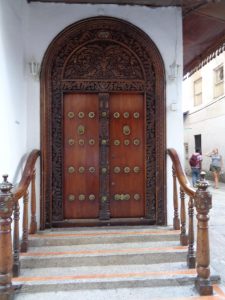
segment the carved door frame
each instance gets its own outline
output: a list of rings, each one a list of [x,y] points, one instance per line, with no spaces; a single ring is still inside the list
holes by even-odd
[[[71,25],[58,34],[48,47],[42,63],[41,74],[41,140],[42,162],[41,197],[41,229],[51,227],[56,222],[63,221],[62,192],[63,145],[62,138],[63,94],[74,92],[95,93],[136,92],[145,94],[146,108],[146,144],[147,148],[146,153],[147,168],[146,177],[146,214],[145,218],[150,220],[152,224],[166,224],[166,144],[166,115],[165,92],[165,75],[163,61],[158,49],[148,35],[138,28],[127,22],[119,19],[108,17],[93,17]],[[104,61],[99,64],[98,58],[104,56]],[[92,59],[92,65],[88,65]],[[118,61],[118,57],[123,59]],[[107,207],[107,203],[102,204]]]

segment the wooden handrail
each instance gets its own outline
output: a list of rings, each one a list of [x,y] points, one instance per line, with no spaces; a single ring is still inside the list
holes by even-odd
[[[29,190],[29,186],[31,183],[31,226],[30,233],[35,233],[37,229],[36,214],[35,176],[35,164],[40,154],[40,150],[33,150],[28,156],[22,176],[22,177],[17,187],[13,188],[11,183],[7,181],[8,175],[3,175],[4,180],[0,185],[0,228],[1,226],[0,235],[0,272],[1,276],[0,287],[0,299],[11,299],[11,294],[13,293],[12,286],[12,274],[17,277],[20,272],[20,265],[19,256],[20,250],[26,252],[28,243],[28,212]],[[23,219],[23,233],[22,242],[20,246],[19,229],[19,199],[23,197],[24,198]],[[11,235],[12,229],[12,217],[14,214],[14,221],[13,240]]]
[[[197,190],[191,187],[189,182],[183,170],[177,153],[175,149],[171,148],[166,151],[172,160],[173,190],[174,214],[174,229],[177,229],[177,224],[179,224],[178,208],[177,191],[177,187],[176,183],[178,179],[180,186],[180,204],[181,222],[180,231],[181,229],[180,239],[181,245],[188,245],[187,263],[189,268],[196,268],[197,274],[195,285],[201,296],[202,295],[213,295],[213,287],[210,278],[210,257],[209,234],[208,229],[209,211],[212,206],[212,197],[210,193],[207,189],[209,185],[205,178],[205,172],[201,172],[200,178],[197,182]],[[193,220],[194,212],[194,207],[197,212],[196,219],[197,217],[197,241],[196,258],[194,251],[194,224]],[[189,231],[187,236],[186,234],[186,224],[185,193],[189,196],[188,208],[189,222]]]
[[[177,178],[181,188],[188,196],[193,197],[195,196],[196,190],[193,188],[191,186],[184,172],[182,167],[177,153],[175,149],[171,148],[169,148],[168,150],[167,148],[167,153],[170,157],[173,163],[173,166],[175,170]]]
[[[23,171],[22,177],[17,187],[13,188],[11,191],[13,194],[14,198],[14,202],[18,201],[20,198],[24,196],[32,179],[33,174],[35,167],[35,166],[37,159],[40,155],[40,150],[35,150],[31,151],[27,159],[25,167]]]

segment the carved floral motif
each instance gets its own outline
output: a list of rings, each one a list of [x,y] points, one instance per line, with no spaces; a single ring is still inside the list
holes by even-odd
[[[124,48],[119,44],[114,43],[110,41],[106,42],[100,40],[80,48],[71,56],[65,68],[63,79],[79,79],[84,78],[85,80],[90,79],[94,80],[99,79],[103,80],[107,78],[107,80],[113,79],[127,79],[125,80],[134,79],[143,79],[143,73],[139,63],[137,59],[133,53]]]

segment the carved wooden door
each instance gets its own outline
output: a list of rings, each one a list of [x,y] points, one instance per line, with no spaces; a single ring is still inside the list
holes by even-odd
[[[64,182],[63,186],[64,204],[64,219],[100,218],[104,219],[113,218],[122,218],[145,217],[145,117],[144,96],[140,94],[78,94],[77,93],[64,95]]]
[[[64,183],[63,187],[64,201],[64,218],[68,219],[91,218],[97,218],[99,214],[99,132],[98,95],[94,94],[69,94],[64,96]]]
[[[145,144],[144,123],[145,117],[143,96],[138,94],[112,94],[109,101],[110,115],[110,193],[111,197],[110,206],[110,213],[111,217],[144,217],[145,197],[145,161],[144,157],[145,149]]]

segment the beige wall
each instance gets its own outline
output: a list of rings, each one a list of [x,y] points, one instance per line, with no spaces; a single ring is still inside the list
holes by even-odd
[[[214,148],[218,148],[225,161],[225,96],[224,94],[216,98],[214,96],[214,71],[217,66],[225,65],[225,52],[222,53],[213,60],[197,72],[183,82],[183,110],[187,113],[184,119],[184,141],[188,146],[188,153],[185,157],[185,163],[186,171],[190,172],[188,160],[194,150],[195,145],[194,140],[194,135],[201,135],[202,142],[203,162],[203,169],[207,171],[209,170],[210,158],[204,155]],[[202,104],[194,107],[194,99],[193,82],[202,76]]]

